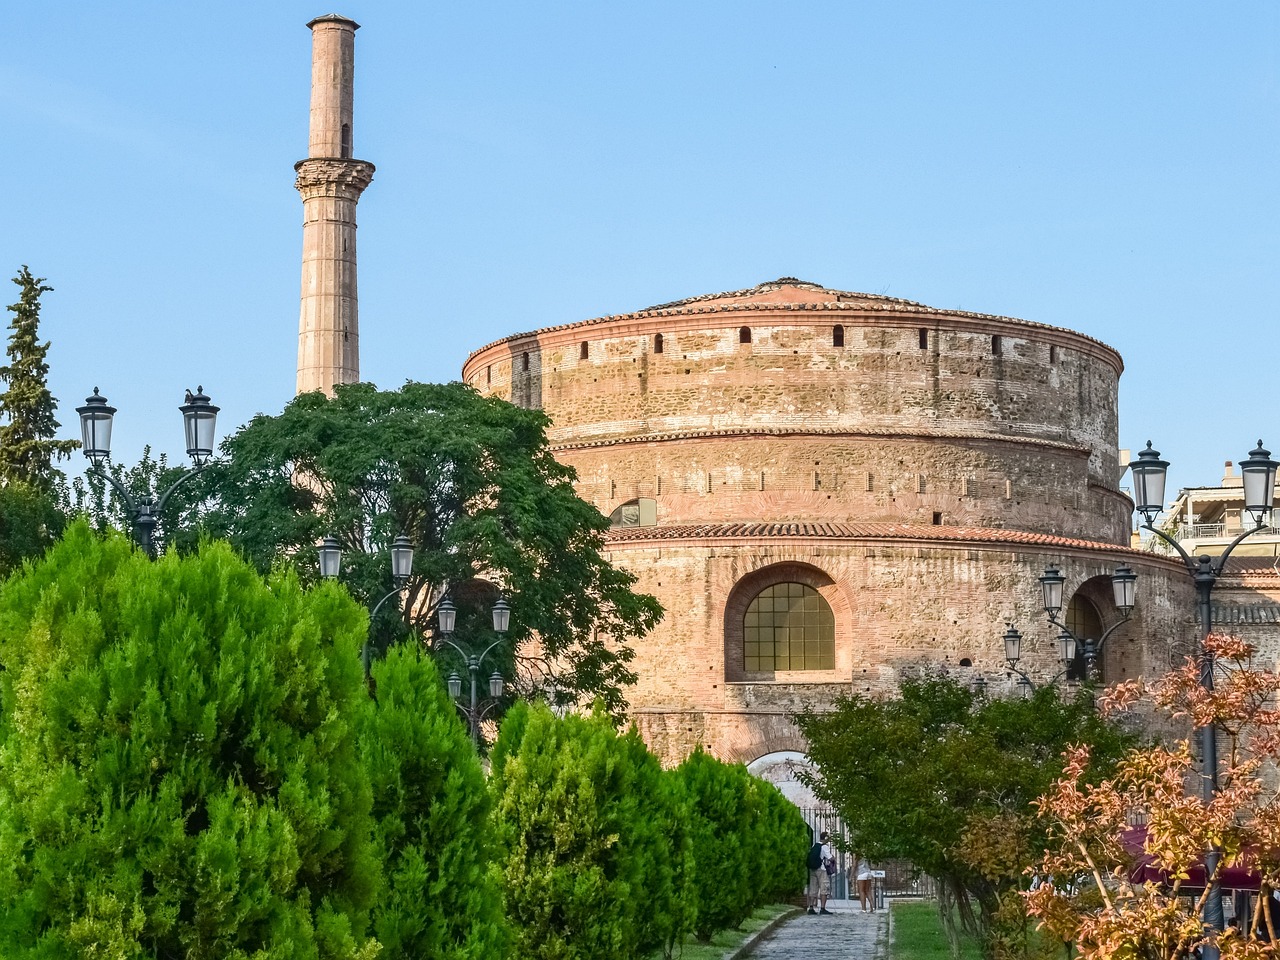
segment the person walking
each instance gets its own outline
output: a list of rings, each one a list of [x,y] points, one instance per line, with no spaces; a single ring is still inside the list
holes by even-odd
[[[835,862],[834,852],[829,844],[829,834],[824,830],[810,849],[806,864],[809,871],[809,884],[807,892],[807,914],[832,914],[826,907],[830,892],[830,875],[827,867]]]

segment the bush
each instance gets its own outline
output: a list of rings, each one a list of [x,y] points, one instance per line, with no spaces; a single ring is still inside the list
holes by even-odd
[[[670,943],[682,923],[672,838],[680,816],[674,793],[665,787],[660,769],[634,732],[619,737],[607,716],[556,718],[546,707],[521,705],[508,714],[494,749],[492,787],[497,798],[498,831],[503,844],[503,889],[508,917],[513,925],[516,956],[538,960],[586,960],[601,957],[638,958]]]
[[[280,574],[265,582],[223,544],[204,545],[195,556],[149,562],[119,535],[100,542],[79,522],[48,556],[5,583],[0,605],[0,889],[0,955],[7,957],[75,957],[300,958],[372,957],[377,945],[364,937],[379,872],[371,840],[370,791],[356,748],[354,717],[367,707],[358,658],[365,614],[335,586],[303,593],[292,575]]]
[[[374,911],[374,931],[383,948],[382,957],[444,960],[496,960],[507,955],[507,935],[494,859],[496,847],[489,830],[491,804],[480,765],[468,736],[444,690],[432,660],[401,644],[373,666],[378,707],[364,712],[359,745],[372,782],[376,848],[385,870],[386,886]]]

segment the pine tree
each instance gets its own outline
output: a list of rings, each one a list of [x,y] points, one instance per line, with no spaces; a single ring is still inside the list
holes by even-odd
[[[22,290],[19,302],[6,308],[14,314],[7,351],[10,363],[0,368],[0,378],[6,382],[6,389],[0,393],[0,416],[7,417],[8,422],[0,426],[0,483],[24,483],[44,492],[51,491],[56,481],[53,460],[65,458],[80,445],[76,440],[53,440],[60,425],[55,418],[56,402],[47,386],[48,365],[45,359],[50,343],[41,343],[38,334],[41,295],[54,289],[44,284],[44,278],[35,278],[24,264],[13,280]]]

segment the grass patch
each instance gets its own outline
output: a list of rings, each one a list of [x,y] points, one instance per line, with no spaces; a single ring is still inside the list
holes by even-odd
[[[890,948],[890,960],[951,960],[950,950],[936,901],[898,902],[892,904],[893,938]],[[981,953],[976,942],[962,934],[960,960],[981,960]]]
[[[709,943],[703,943],[691,938],[684,946],[682,954],[677,950],[676,956],[684,960],[721,960],[744,943],[750,936],[763,928],[775,919],[793,908],[787,904],[772,904],[755,910],[739,929],[722,931],[714,935]],[[661,960],[662,954],[658,951],[650,960]]]

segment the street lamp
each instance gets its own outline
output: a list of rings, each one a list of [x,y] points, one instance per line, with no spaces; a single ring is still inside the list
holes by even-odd
[[[1199,651],[1200,683],[1203,689],[1212,690],[1214,686],[1214,657],[1205,642],[1211,630],[1211,598],[1213,589],[1231,553],[1244,539],[1262,530],[1273,506],[1277,464],[1259,440],[1257,446],[1240,465],[1243,481],[1244,509],[1254,520],[1254,526],[1243,530],[1216,560],[1205,554],[1193,559],[1177,540],[1153,525],[1164,506],[1164,490],[1169,462],[1162,460],[1150,441],[1129,466],[1133,478],[1136,510],[1144,517],[1143,527],[1175,549],[1191,576],[1196,590],[1199,621]],[[1218,791],[1218,772],[1216,727],[1210,724],[1201,728],[1202,776],[1203,799],[1207,805]],[[1215,879],[1205,906],[1203,919],[1206,925],[1217,931],[1225,929],[1219,885]],[[1206,877],[1215,875],[1221,851],[1215,846],[1205,855]]]
[[[492,607],[492,628],[499,637],[478,655],[454,642],[453,635],[456,624],[456,607],[446,596],[437,607],[438,630],[437,639],[453,649],[464,661],[470,680],[470,693],[469,704],[462,701],[463,678],[455,671],[447,679],[447,690],[455,705],[466,718],[473,743],[478,751],[480,722],[497,704],[502,696],[505,684],[502,674],[496,670],[488,677],[489,698],[483,703],[479,695],[479,676],[481,668],[489,654],[507,639],[510,620],[510,606],[501,596]]]
[[[411,573],[414,550],[410,540],[403,534],[396,537],[390,548],[393,588],[374,605],[369,618],[369,631],[363,644],[361,657],[366,685],[371,684],[371,637],[378,611],[387,600],[401,593]],[[334,579],[340,574],[342,551],[341,543],[334,536],[326,536],[317,549],[320,574],[324,579]]]
[[[1050,565],[1038,579],[1042,592],[1042,605],[1048,621],[1060,630],[1059,643],[1063,642],[1064,636],[1070,636],[1073,641],[1072,659],[1077,648],[1083,651],[1086,664],[1086,679],[1093,679],[1096,672],[1096,665],[1106,641],[1114,631],[1129,620],[1135,603],[1137,574],[1126,565],[1121,564],[1111,576],[1114,602],[1122,617],[1098,638],[1077,638],[1067,625],[1059,620],[1058,616],[1063,606],[1063,590],[1066,579],[1055,565]]]
[[[1004,646],[1005,659],[1010,670],[1019,677],[1019,686],[1026,691],[1033,691],[1038,687],[1030,676],[1018,668],[1017,664],[1021,658],[1022,635],[1010,622],[1002,638]],[[1068,671],[1076,653],[1076,641],[1073,635],[1064,630],[1058,639],[1059,657],[1064,668],[1046,682],[1052,684],[1065,675]],[[983,679],[978,692],[985,691],[986,683]]]
[[[97,387],[81,407],[75,408],[81,422],[83,453],[90,462],[90,469],[107,480],[122,500],[129,516],[134,540],[152,559],[155,555],[154,529],[168,500],[179,486],[202,470],[213,457],[218,407],[214,406],[199,385],[196,395],[186,390],[185,401],[178,409],[183,415],[186,450],[195,467],[177,479],[158,499],[136,499],[103,466],[110,459],[112,427],[116,408],[110,406]]]

